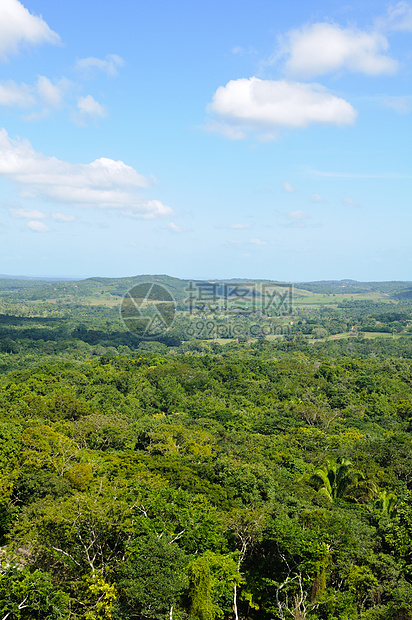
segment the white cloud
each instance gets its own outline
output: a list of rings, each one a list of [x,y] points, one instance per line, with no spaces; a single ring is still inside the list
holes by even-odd
[[[287,193],[295,193],[296,191],[296,190],[290,183],[285,181],[285,182],[282,183],[284,191]]]
[[[110,76],[115,76],[118,72],[118,68],[124,66],[124,60],[119,56],[115,54],[109,54],[103,59],[93,57],[89,57],[78,60],[76,64],[76,68],[81,71],[86,72],[92,72],[96,70],[101,71],[105,73]]]
[[[310,216],[301,210],[295,210],[284,214],[284,220],[279,224],[282,226],[288,228],[305,228],[312,225],[310,220]]]
[[[292,220],[296,221],[300,221],[308,218],[308,215],[304,212],[301,210],[295,210],[297,211],[292,211],[288,213],[287,212],[287,217]]]
[[[406,96],[395,96],[391,97],[387,96],[382,100],[382,104],[386,107],[390,108],[399,114],[409,114],[412,110],[412,102],[410,97]]]
[[[248,224],[233,224],[229,226],[230,229],[241,230],[245,229],[249,229],[250,227],[250,225]]]
[[[79,86],[64,77],[54,82],[44,76],[39,76],[35,85],[19,84],[11,80],[0,83],[0,106],[5,106],[25,108],[33,108],[33,112],[24,116],[24,120],[32,121],[42,119],[48,116],[51,109],[57,109],[66,104],[72,111],[73,120],[78,124],[84,126],[87,120],[106,117],[106,109],[90,95],[76,97]]]
[[[78,108],[81,113],[89,115],[93,117],[103,117],[106,113],[103,106],[96,101],[90,94],[85,97],[80,97],[78,100]]]
[[[36,90],[38,98],[41,103],[54,108],[58,108],[62,105],[65,95],[72,87],[72,83],[65,78],[63,78],[54,83],[48,78],[44,76],[39,76],[36,86]]]
[[[61,107],[67,94],[74,89],[75,85],[64,77],[54,83],[48,78],[44,76],[39,76],[35,85],[19,84],[11,80],[0,82],[0,106],[10,106],[24,108],[32,108],[39,107],[41,111],[35,112],[29,116],[26,116],[26,120],[32,120],[35,118],[43,118],[48,115],[49,108],[57,108]]]
[[[359,208],[359,204],[357,203],[351,198],[347,196],[343,198],[343,201],[345,205],[350,207],[353,208]]]
[[[239,127],[229,125],[223,122],[218,122],[214,120],[206,123],[204,127],[207,131],[214,133],[218,133],[231,140],[241,140],[247,138],[247,133]]]
[[[35,84],[29,85],[23,83],[19,84],[11,80],[0,82],[0,106],[8,106],[18,108],[32,108],[31,112],[23,117],[25,121],[34,121],[47,118],[51,110],[61,108],[65,106],[69,109],[73,121],[80,126],[85,126],[88,121],[92,119],[102,118],[106,116],[106,109],[89,94],[85,96],[78,96],[81,86],[63,77],[53,81],[45,76],[39,75]]]
[[[168,229],[169,229],[174,232],[177,233],[183,232],[183,229],[177,225],[173,222],[171,222],[167,224]]]
[[[6,60],[10,54],[14,54],[18,52],[20,47],[24,45],[38,45],[44,43],[56,44],[60,42],[60,38],[58,34],[52,31],[42,17],[33,15],[17,0],[1,0],[0,5],[0,60]]]
[[[40,219],[44,219],[48,217],[45,213],[35,209],[18,208],[20,209],[15,209],[11,210],[11,214],[14,218],[34,220]]]
[[[217,89],[212,102],[208,107],[208,111],[220,118],[229,129],[240,127],[242,132],[253,131],[263,132],[263,136],[268,131],[284,127],[294,128],[307,126],[314,123],[341,125],[352,124],[355,120],[357,114],[353,107],[346,101],[333,95],[325,88],[318,84],[307,84],[283,80],[279,81],[262,80],[255,77],[230,81],[226,86],[222,86]]]
[[[81,126],[86,125],[86,120],[93,119],[103,118],[107,114],[105,108],[94,99],[91,95],[86,95],[88,96],[78,98],[77,107],[78,113],[73,116],[75,123]]]
[[[247,49],[241,46],[235,46],[231,50],[233,54],[238,55],[253,55],[257,54],[257,51],[251,46],[250,45]]]
[[[34,150],[30,142],[10,139],[5,129],[0,129],[0,173],[21,186],[21,195],[30,198],[38,197],[85,207],[86,206],[111,209],[121,209],[124,214],[138,217],[153,218],[173,214],[172,209],[155,200],[147,200],[137,191],[149,186],[149,180],[124,162],[102,157],[88,164],[73,164],[46,156]]]
[[[377,26],[385,30],[412,32],[412,8],[410,4],[404,0],[394,5],[390,6],[385,17],[381,18],[376,21]]]
[[[10,106],[24,108],[30,107],[34,104],[35,100],[33,97],[31,87],[25,84],[18,84],[11,80],[0,83],[0,105],[5,106]]]
[[[373,76],[395,73],[398,67],[397,61],[386,55],[389,45],[385,36],[377,31],[366,32],[355,28],[342,28],[336,24],[324,23],[317,23],[292,30],[281,39],[281,47],[275,59],[286,56],[285,70],[287,74],[304,79],[310,79],[314,77],[341,70],[358,72]]]
[[[322,196],[318,193],[313,193],[315,194],[311,195],[310,200],[315,203],[324,203],[325,201]]]
[[[33,231],[42,233],[47,232],[51,229],[47,226],[47,225],[40,221],[30,221],[27,223],[27,227]]]
[[[133,207],[121,211],[122,215],[127,217],[149,219],[161,218],[172,215],[174,213],[172,209],[161,202],[157,200],[148,200],[143,198],[137,199],[135,197]]]
[[[52,219],[56,221],[68,223],[75,221],[75,217],[71,215],[67,215],[60,213],[52,213]]]
[[[250,241],[250,243],[255,245],[262,246],[267,245],[267,242],[258,238],[251,238]]]

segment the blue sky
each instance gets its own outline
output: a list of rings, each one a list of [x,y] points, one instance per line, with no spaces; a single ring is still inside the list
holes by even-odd
[[[259,0],[246,1],[131,0],[105,1],[0,0],[0,207],[1,273],[35,276],[121,276],[160,272],[183,278],[267,278],[291,281],[351,278],[359,280],[411,280],[412,184],[411,141],[412,4],[362,0],[358,3]]]

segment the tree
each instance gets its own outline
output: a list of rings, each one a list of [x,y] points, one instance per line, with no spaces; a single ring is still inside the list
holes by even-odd
[[[149,618],[157,618],[168,613],[171,618],[173,611],[187,583],[187,579],[184,570],[186,562],[185,555],[176,544],[169,544],[164,540],[152,536],[136,538],[128,548],[126,561],[119,567],[118,576],[119,599],[116,605],[115,617],[120,619]]]
[[[57,589],[52,585],[49,575],[38,570],[31,573],[27,567],[22,570],[18,568],[10,567],[0,574],[0,620],[65,620],[68,616],[68,595]]]
[[[117,496],[116,488],[104,487],[101,480],[101,485],[88,495],[77,492],[72,497],[53,500],[49,497],[32,504],[23,511],[20,521],[15,525],[15,546],[30,545],[33,549],[33,555],[39,566],[47,570],[53,571],[54,576],[65,580],[96,572],[106,575],[120,559],[124,552],[124,543],[127,538],[127,530],[130,525],[131,513],[129,506],[125,500]]]
[[[232,593],[235,585],[241,583],[242,579],[239,573],[237,562],[233,554],[225,555],[215,554],[209,551],[191,561],[189,568],[189,583],[190,614],[199,620],[213,620],[217,617],[221,617],[234,609]]]
[[[333,502],[337,499],[344,499],[348,501],[355,501],[360,502],[367,501],[373,497],[377,492],[377,488],[374,482],[366,479],[362,473],[354,469],[352,462],[345,458],[339,459],[336,461],[332,458],[328,458],[322,466],[316,469],[309,480],[322,496],[323,495]]]

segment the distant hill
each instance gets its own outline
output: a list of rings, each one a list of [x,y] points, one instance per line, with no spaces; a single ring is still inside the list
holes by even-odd
[[[392,296],[396,299],[403,300],[407,300],[412,299],[412,288],[411,288],[395,294]]]
[[[373,292],[394,295],[412,287],[412,281],[395,281],[373,282],[360,282],[348,279],[338,280],[293,283],[295,287],[305,289],[314,293],[327,294],[335,294],[339,293],[352,294],[362,294]]]
[[[166,287],[177,301],[187,298],[187,287],[192,280],[173,277],[165,274],[144,274],[134,276],[117,278],[103,277],[93,277],[79,280],[71,279],[45,278],[27,278],[23,276],[14,276],[0,275],[0,291],[10,294],[23,295],[27,298],[36,299],[52,299],[60,297],[84,297],[104,294],[116,297],[123,297],[128,290],[142,282],[152,282],[160,284]],[[375,292],[388,295],[395,299],[412,299],[412,281],[359,282],[350,279],[293,283],[297,295],[300,290],[320,294],[362,294]],[[262,279],[234,278],[225,280],[211,279],[202,282],[212,282],[219,285],[227,282],[231,284],[253,282],[282,285],[286,283],[279,281]]]

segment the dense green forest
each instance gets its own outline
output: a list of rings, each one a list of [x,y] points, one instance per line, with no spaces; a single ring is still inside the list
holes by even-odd
[[[351,281],[297,284],[293,292],[293,312],[287,316],[267,310],[257,319],[266,329],[253,336],[257,317],[246,308],[229,317],[203,308],[192,318],[185,305],[188,283],[165,275],[118,279],[94,278],[75,283],[0,279],[0,620],[149,620],[306,620],[412,620],[412,306],[410,282],[358,283]],[[166,287],[176,301],[177,312],[172,327],[157,337],[145,340],[128,331],[118,313],[123,295],[132,287],[148,280]],[[244,329],[237,338],[229,328],[202,333],[202,323],[224,326],[234,321]]]

